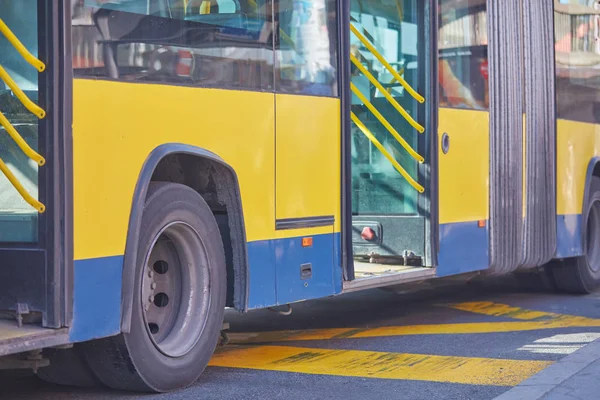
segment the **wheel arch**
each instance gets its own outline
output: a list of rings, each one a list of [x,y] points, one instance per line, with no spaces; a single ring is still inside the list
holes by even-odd
[[[590,159],[587,166],[585,182],[583,206],[585,205],[587,194],[588,196],[589,187],[592,177],[593,176],[600,177],[600,156],[595,156]]]
[[[580,233],[582,248],[585,252],[586,231],[585,226],[587,218],[588,209],[588,200],[590,188],[592,177],[596,177],[600,178],[600,156],[595,156],[590,159],[588,164],[586,172],[585,183],[582,202],[582,207]]]
[[[227,268],[228,282],[228,299],[231,295],[233,308],[239,311],[247,311],[248,287],[248,269],[245,228],[238,179],[234,169],[215,153],[199,147],[177,143],[168,143],[156,147],[147,157],[139,174],[132,200],[123,265],[123,276],[121,308],[122,312],[121,331],[126,333],[130,331],[133,302],[133,292],[140,224],[149,182],[166,180],[185,184],[195,189],[189,180],[197,176],[201,179],[209,176],[214,180],[217,198],[212,200],[221,202],[226,208],[226,217],[228,232],[227,238],[223,237],[222,226],[220,226],[226,252],[230,251]],[[183,165],[177,164],[176,172],[180,175],[173,176],[173,160],[181,161]],[[204,174],[190,174],[197,171],[204,172]],[[181,178],[187,174],[190,179]],[[207,174],[209,168],[211,172]]]

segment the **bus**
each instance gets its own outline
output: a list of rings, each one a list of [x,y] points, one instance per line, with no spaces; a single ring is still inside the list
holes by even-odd
[[[596,0],[348,0],[0,0],[0,368],[31,368],[47,382],[79,386],[101,384],[111,388],[142,392],[166,392],[191,385],[203,373],[220,340],[226,308],[242,313],[358,291],[443,278],[537,274],[557,291],[588,293],[600,285],[600,3]]]

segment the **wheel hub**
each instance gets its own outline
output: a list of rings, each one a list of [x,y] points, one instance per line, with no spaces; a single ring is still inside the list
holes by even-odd
[[[203,331],[210,301],[208,281],[209,282],[207,257],[201,240],[197,232],[185,223],[172,223],[160,232],[151,249],[146,261],[142,276],[141,289],[141,305],[147,332],[154,345],[164,354],[170,357],[179,357],[186,354],[195,344]]]

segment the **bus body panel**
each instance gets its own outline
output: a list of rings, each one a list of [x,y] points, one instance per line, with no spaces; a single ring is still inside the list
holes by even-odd
[[[75,239],[74,308],[70,337],[73,342],[117,334],[120,328],[123,259],[133,192],[143,162],[153,149],[166,142],[179,142],[205,148],[222,157],[238,174],[246,227],[249,273],[249,310],[337,294],[342,291],[340,185],[340,99],[256,92],[74,79],[74,235]],[[439,250],[436,276],[447,276],[488,269],[490,261],[489,245],[489,115],[487,111],[450,108],[439,107],[438,141],[445,132],[451,137],[449,151],[443,154],[439,144]],[[600,124],[570,121],[558,118],[557,123],[557,241],[556,258],[583,255],[582,232],[582,214],[589,162],[600,153]],[[299,223],[294,229],[277,229],[277,222],[324,217],[334,217],[330,225],[306,227]],[[307,263],[311,266],[311,280],[302,274]],[[303,246],[303,238],[312,238],[312,246]]]
[[[75,264],[73,332],[77,342],[105,335],[105,327],[99,324],[97,330],[85,328],[94,314],[99,313],[107,320],[120,322],[121,276],[132,197],[144,161],[155,148],[166,142],[178,142],[205,148],[223,158],[237,173],[240,185],[248,245],[250,276],[250,300],[254,305],[266,306],[276,304],[274,262],[275,248],[271,241],[275,238],[274,137],[274,95],[267,93],[137,84],[74,79],[74,115],[73,132],[74,154],[74,251]],[[118,293],[118,300],[105,302],[99,292]],[[244,132],[229,141],[224,132]],[[101,279],[106,273],[113,270],[112,276],[118,275],[119,279]],[[307,230],[301,229],[296,234],[303,235]]]
[[[441,141],[439,144],[439,236],[440,240],[437,271],[437,276],[446,276],[487,269],[489,265],[489,240],[488,236],[489,202],[489,112],[466,110],[439,107],[439,137],[440,142],[444,133],[449,136],[449,145],[447,153],[443,154]],[[483,226],[479,226],[479,221],[483,221]]]
[[[341,234],[333,231],[332,227],[317,228],[320,232],[329,228],[329,233],[306,234],[302,236],[288,237],[281,232],[276,233],[280,237],[276,239],[248,242],[249,282],[249,292],[248,309],[257,309],[277,305],[282,305],[299,301],[324,297],[341,293],[343,284],[341,261]],[[303,276],[302,267],[306,268],[310,264],[311,273],[310,277]],[[312,238],[312,246],[303,247],[303,238]],[[271,277],[275,279],[274,285],[267,277]]]
[[[339,99],[333,98],[283,94],[276,94],[275,102],[276,116],[276,227],[275,256],[277,288],[277,304],[283,304],[331,295],[341,291],[341,260],[335,249],[340,246],[341,212],[341,108]],[[306,226],[304,235],[312,244],[302,244],[302,239],[298,237],[297,228]]]
[[[73,291],[73,316],[69,333],[69,341],[78,342],[115,335],[121,331],[122,278],[123,256],[116,256],[102,257],[89,259],[75,260],[74,264]]]
[[[578,256],[583,254],[582,233],[582,211],[585,198],[585,193],[588,176],[588,167],[592,159],[600,155],[600,124],[557,119],[557,126],[557,245],[556,258],[564,258]]]
[[[276,94],[276,219],[296,219],[326,216],[334,216],[335,231],[340,232],[341,220],[340,210],[341,148],[341,119],[340,100],[336,98]]]
[[[322,118],[315,120],[312,125],[323,128],[313,134],[318,135],[333,129],[333,134],[320,149],[322,154],[309,153],[298,147],[311,142],[293,138],[284,156],[305,157],[307,162],[315,165],[304,173],[310,174],[325,162],[332,165],[332,172],[313,176],[322,183],[314,186],[307,185],[309,176],[305,174],[305,185],[297,189],[293,197],[281,196],[282,209],[295,210],[297,204],[316,207],[317,214],[326,212],[334,217],[334,224],[330,226],[284,230],[275,230],[275,159],[273,94],[251,92],[122,83],[74,79],[74,176],[75,284],[73,328],[72,340],[80,341],[115,333],[119,330],[123,258],[133,193],[143,163],[154,148],[166,142],[178,142],[205,148],[223,158],[238,174],[246,228],[249,274],[249,290],[248,309],[260,308],[341,293],[342,283],[340,247],[340,122],[339,99],[310,98],[321,102]],[[312,280],[302,279],[300,265],[312,263]],[[313,247],[302,248],[302,237],[313,238]],[[103,304],[101,293],[114,293],[111,301]],[[231,140],[224,132],[247,132]],[[89,321],[96,312],[99,316],[97,323]],[[291,169],[282,169],[283,173],[299,174]],[[305,208],[304,213],[315,214],[310,208]],[[149,102],[149,98],[161,99],[155,103]],[[144,134],[144,141],[139,141],[139,134]],[[107,273],[115,279],[104,279]],[[295,100],[287,103],[295,107]],[[234,119],[228,114],[235,111]],[[301,178],[291,181],[301,183]]]

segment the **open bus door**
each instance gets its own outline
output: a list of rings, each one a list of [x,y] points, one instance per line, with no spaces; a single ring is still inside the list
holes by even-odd
[[[436,15],[436,1],[367,2],[360,0],[350,0],[350,102],[350,127],[345,131],[350,143],[346,142],[346,192],[346,219],[352,218],[351,237],[346,237],[346,252],[353,255],[353,268],[347,268],[345,290],[380,286],[388,282],[395,283],[433,275],[436,263],[435,232],[437,211],[435,183],[436,161],[436,111],[437,75],[435,71],[437,60],[435,37]]]
[[[0,0],[0,160],[0,331],[0,355],[21,352],[29,349],[58,344],[67,340],[66,328],[70,319],[70,272],[73,258],[71,248],[70,166],[67,160],[71,158],[70,141],[70,83],[64,71],[70,71],[70,55],[65,51],[64,40],[67,36],[64,31],[62,12],[66,2],[51,2],[43,0]]]

